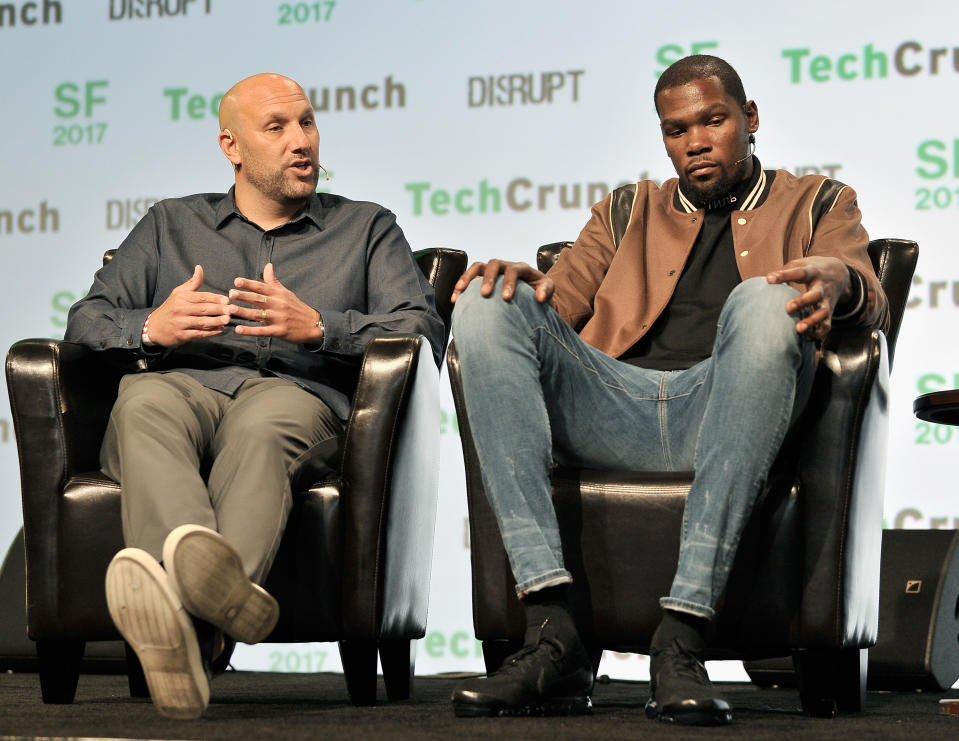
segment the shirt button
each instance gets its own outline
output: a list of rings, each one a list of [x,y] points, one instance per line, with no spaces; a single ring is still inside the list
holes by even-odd
[[[747,222],[748,221],[744,218],[740,217],[739,219],[738,217],[737,223],[740,225],[745,225]]]
[[[696,217],[692,217],[694,218],[691,218],[691,223],[695,223],[697,222],[697,218]]]
[[[747,250],[745,250],[740,253],[740,257],[746,257],[749,253],[749,251]]]
[[[128,338],[126,340],[126,345],[128,346],[132,345],[132,339]]]

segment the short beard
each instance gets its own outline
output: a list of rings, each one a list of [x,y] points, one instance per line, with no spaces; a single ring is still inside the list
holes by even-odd
[[[284,178],[285,171],[264,172],[256,168],[248,168],[246,176],[250,183],[265,196],[279,203],[290,203],[302,201],[310,196],[315,191],[318,180],[318,168],[314,166],[313,171],[312,183],[307,192],[301,192],[301,185],[307,185],[304,181],[294,184]]]
[[[705,186],[700,186],[688,179],[683,185],[683,193],[696,205],[702,207],[709,203],[726,197],[744,180],[747,168],[745,163],[741,163],[731,174],[724,166],[720,165],[722,173],[718,180]]]

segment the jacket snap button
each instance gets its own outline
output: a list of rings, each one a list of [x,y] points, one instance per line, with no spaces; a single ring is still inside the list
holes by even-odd
[[[740,253],[741,258],[742,257],[746,257],[749,253],[749,251],[747,250],[745,250]]]
[[[745,218],[740,217],[739,219],[738,217],[737,223],[740,225],[745,225],[747,222]]]
[[[674,270],[670,270],[668,274],[669,276],[673,276],[674,275],[676,271]]]

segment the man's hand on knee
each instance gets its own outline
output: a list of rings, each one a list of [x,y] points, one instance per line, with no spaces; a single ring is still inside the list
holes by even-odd
[[[503,274],[502,299],[510,300],[514,294],[517,280],[525,282],[534,288],[537,301],[544,303],[549,301],[554,292],[554,283],[547,275],[525,263],[494,259],[487,263],[474,262],[460,278],[455,285],[451,299],[454,303],[459,296],[475,278],[482,276],[481,295],[488,297],[492,294],[498,275]]]
[[[844,263],[836,257],[814,256],[790,261],[781,268],[768,274],[767,280],[770,284],[793,283],[800,291],[800,296],[787,301],[785,309],[789,314],[805,310],[809,311],[796,323],[796,331],[816,340],[823,339],[831,328],[832,317],[837,305],[851,290],[849,271]]]

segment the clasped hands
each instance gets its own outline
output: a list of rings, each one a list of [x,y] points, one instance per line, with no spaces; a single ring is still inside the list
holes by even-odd
[[[800,291],[800,295],[786,303],[785,310],[789,314],[806,309],[806,313],[796,324],[796,331],[816,340],[821,340],[830,331],[833,312],[840,300],[850,292],[850,280],[847,266],[839,258],[824,256],[813,256],[792,260],[779,269],[767,274],[766,279],[770,284],[791,283]],[[487,263],[474,262],[455,284],[452,296],[453,303],[474,278],[482,276],[481,295],[488,297],[492,294],[497,277],[503,274],[502,299],[509,300],[514,293],[517,280],[525,281],[534,288],[537,300],[542,303],[551,300],[555,287],[553,281],[545,274],[525,263],[494,259]]]
[[[276,278],[272,263],[268,263],[263,270],[263,281],[237,277],[228,296],[199,290],[203,283],[203,266],[197,265],[192,276],[185,282],[173,289],[167,299],[151,313],[148,330],[151,341],[166,347],[174,347],[194,339],[210,337],[222,334],[233,317],[254,321],[256,325],[235,325],[236,334],[275,337],[294,343],[319,342],[324,334],[317,325],[321,318],[319,312],[302,301]]]

